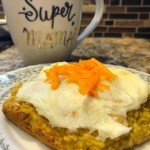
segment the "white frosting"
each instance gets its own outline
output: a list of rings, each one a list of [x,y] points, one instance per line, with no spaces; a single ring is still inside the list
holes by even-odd
[[[121,135],[129,132],[132,129],[116,121],[112,116],[121,116],[125,117],[127,112],[127,111],[131,110],[138,109],[142,103],[144,103],[147,99],[149,89],[148,84],[137,76],[138,75],[133,74],[126,70],[113,68],[109,68],[112,72],[118,76],[117,79],[110,83],[110,89],[102,92],[98,92],[98,97],[92,97],[85,95],[80,94],[78,85],[74,83],[69,83],[64,79],[56,90],[52,90],[49,84],[43,81],[46,79],[45,73],[41,72],[39,76],[31,81],[24,83],[20,89],[17,95],[17,101],[25,101],[31,103],[36,109],[39,114],[47,118],[53,127],[62,127],[67,128],[71,131],[75,131],[78,128],[88,128],[91,132],[97,130],[99,133],[98,139],[104,140],[107,138],[113,139]],[[61,63],[58,65],[62,65]]]

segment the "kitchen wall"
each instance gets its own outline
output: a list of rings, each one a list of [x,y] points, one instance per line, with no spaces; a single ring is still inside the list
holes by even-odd
[[[105,4],[105,11],[103,15],[103,18],[96,29],[93,32],[90,36],[93,37],[131,37],[142,38],[146,38],[150,39],[150,0],[104,0]],[[84,0],[83,15],[81,25],[81,32],[88,25],[93,17],[95,9],[95,0]],[[4,18],[4,15],[1,0],[0,1],[0,19]]]
[[[129,37],[146,38],[150,38],[150,0],[104,0],[105,2],[105,10],[102,21],[100,22],[98,26],[90,36],[101,37]],[[84,28],[90,21],[93,16],[95,1],[96,0],[84,0],[85,7],[82,22],[82,28]]]

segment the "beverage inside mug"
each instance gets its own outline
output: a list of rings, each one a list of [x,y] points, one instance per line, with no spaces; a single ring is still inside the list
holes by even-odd
[[[103,0],[96,0],[96,9],[95,14],[93,19],[86,29],[78,36],[79,31],[82,13],[83,0],[23,0],[12,0],[14,1],[7,0],[2,0],[2,2],[7,20],[8,26],[14,43],[16,47],[22,56],[24,60],[27,64],[36,64],[50,62],[62,61],[66,61],[70,58],[71,53],[81,41],[91,33],[95,28],[99,22],[102,16],[103,12],[104,4]]]

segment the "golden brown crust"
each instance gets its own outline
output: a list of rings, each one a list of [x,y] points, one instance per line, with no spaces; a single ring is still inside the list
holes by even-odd
[[[12,96],[7,100],[5,102],[3,105],[3,112],[7,118],[19,127],[21,128],[38,139],[42,142],[51,147],[58,150],[121,150],[126,149],[150,139],[150,99],[144,104],[141,107],[138,111],[132,111],[128,112],[127,123],[133,128],[131,132],[128,134],[113,140],[109,139],[108,139],[104,142],[96,140],[95,136],[96,136],[97,132],[90,134],[89,133],[87,129],[79,129],[74,133],[70,133],[67,129],[59,128],[52,128],[48,121],[48,120],[43,117],[38,115],[34,107],[28,103],[20,102],[15,101],[17,91],[21,85],[22,84],[20,84],[16,86],[12,92]]]
[[[41,117],[40,119],[36,116],[34,117],[35,114],[32,114],[32,117],[29,112],[25,112],[21,110],[21,107],[28,104],[22,104],[20,107],[19,105],[13,106],[10,101],[10,103],[4,104],[3,111],[7,119],[8,119],[21,128],[27,132],[31,135],[35,136],[38,139],[49,146],[57,149],[61,149],[60,148],[59,146],[61,145],[59,141],[60,139],[56,137],[54,139],[54,137],[51,132],[51,127],[47,124],[47,120]],[[29,107],[31,107],[30,105]],[[27,107],[26,109],[28,109]]]

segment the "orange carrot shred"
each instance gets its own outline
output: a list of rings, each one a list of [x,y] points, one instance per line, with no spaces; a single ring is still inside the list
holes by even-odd
[[[45,70],[44,71],[47,77],[45,81],[49,83],[51,83],[51,88],[55,90],[56,89],[57,89],[61,81],[60,82],[60,77],[64,77],[64,79],[66,79],[70,82],[76,83],[79,87],[79,89],[80,93],[84,95],[97,96],[97,94],[96,90],[102,91],[106,89],[110,89],[110,87],[109,85],[104,83],[104,81],[111,81],[115,79],[116,77],[116,75],[111,72],[106,66],[97,60],[93,58],[89,59],[91,60],[80,60],[79,63],[63,64],[65,65],[58,66],[57,64],[52,67],[52,68]]]

